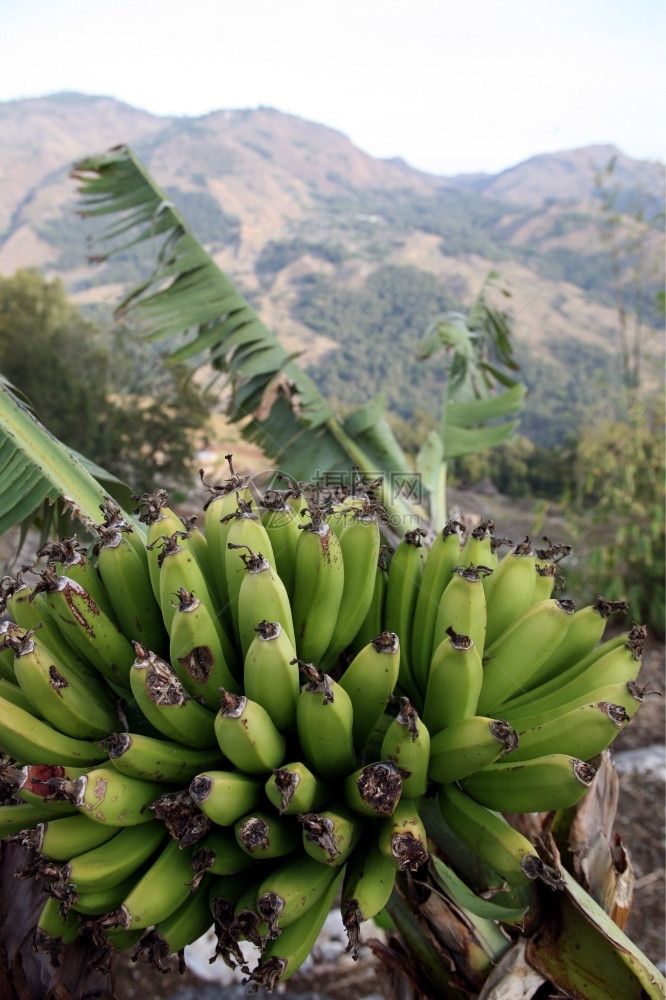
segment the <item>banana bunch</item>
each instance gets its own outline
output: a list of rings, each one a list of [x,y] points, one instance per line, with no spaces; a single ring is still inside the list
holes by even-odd
[[[487,870],[490,884],[518,887],[538,877],[555,886],[558,876],[541,861],[534,846],[501,815],[571,807],[584,795],[595,775],[591,762],[630,720],[643,696],[636,683],[646,629],[637,625],[603,642],[607,617],[627,607],[602,600],[576,612],[571,601],[553,597],[561,548],[534,551],[527,538],[501,558],[490,521],[463,537],[463,525],[452,519],[428,545],[425,529],[409,532],[396,546],[387,570],[382,533],[385,512],[369,488],[334,502],[303,486],[268,493],[257,505],[246,480],[233,473],[208,489],[203,532],[177,518],[164,491],[136,498],[139,524],[126,521],[112,501],[105,502],[90,558],[73,538],[50,544],[39,555],[46,562],[0,582],[3,618],[0,628],[0,834],[33,849],[35,861],[16,875],[43,880],[47,900],[35,943],[54,956],[84,928],[91,930],[101,968],[125,948],[164,971],[164,960],[215,926],[215,956],[269,990],[300,968],[337,897],[354,957],[360,945],[360,925],[387,906],[397,873],[423,871],[431,848],[420,810],[425,796],[437,802],[446,827]],[[239,946],[244,939],[260,947],[260,963],[250,970]]]

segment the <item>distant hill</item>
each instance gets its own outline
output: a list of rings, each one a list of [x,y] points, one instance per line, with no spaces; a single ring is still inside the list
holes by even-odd
[[[7,275],[26,265],[61,275],[74,299],[98,318],[107,315],[150,256],[120,255],[100,268],[86,264],[87,238],[100,230],[75,216],[76,190],[68,174],[74,161],[122,142],[130,145],[215,258],[286,345],[300,352],[324,390],[344,407],[385,389],[391,410],[409,424],[428,399],[435,420],[443,368],[414,362],[415,348],[426,324],[442,309],[468,307],[491,268],[512,294],[509,302],[520,356],[532,393],[524,425],[533,439],[548,443],[561,439],[588,399],[603,395],[617,377],[617,316],[607,249],[601,243],[594,174],[616,156],[615,179],[628,199],[638,192],[652,215],[664,210],[664,166],[631,159],[611,145],[538,155],[495,175],[434,176],[415,169],[399,159],[377,160],[359,150],[341,132],[268,108],[217,111],[200,117],[158,117],[108,97],[65,93],[0,104],[0,273]],[[648,304],[663,284],[662,224],[655,222],[651,235],[656,270],[648,290]],[[659,322],[648,307],[647,322]]]

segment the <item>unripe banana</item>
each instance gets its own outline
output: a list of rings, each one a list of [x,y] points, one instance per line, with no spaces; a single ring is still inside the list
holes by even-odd
[[[106,889],[94,888],[87,892],[78,892],[70,891],[65,899],[61,901],[61,907],[66,910],[71,907],[76,913],[86,916],[94,916],[99,917],[104,916],[117,908],[135,884],[137,877],[136,871],[122,881]]]
[[[384,509],[368,502],[354,514],[352,519],[340,536],[340,543],[344,572],[344,584],[335,627],[328,647],[321,661],[321,669],[328,671],[334,667],[340,655],[350,644],[359,630],[372,603],[376,575],[374,569],[377,564],[381,540],[378,520],[379,512]]]
[[[378,825],[378,847],[383,854],[398,870],[415,872],[425,864],[428,858],[427,835],[418,811],[418,800],[405,798],[400,801],[391,817],[380,821]]]
[[[192,848],[180,848],[178,841],[171,839],[162,849],[146,871],[142,874],[124,900],[117,913],[117,923],[126,930],[144,929],[158,923],[174,913],[190,894],[191,860]]]
[[[225,456],[230,468],[231,477],[222,484],[206,484],[203,479],[203,470],[200,470],[201,481],[211,495],[204,505],[204,533],[207,540],[210,564],[212,568],[216,591],[222,608],[225,612],[225,619],[231,624],[228,606],[229,597],[226,570],[227,538],[232,521],[229,515],[235,514],[241,503],[251,503],[252,495],[248,485],[248,477],[239,477],[234,473],[230,455]]]
[[[114,687],[129,688],[129,671],[135,656],[130,642],[80,585],[65,577],[58,577],[46,569],[41,575],[40,581],[35,588],[35,593],[44,592],[48,606],[61,633],[99,672]]]
[[[235,833],[231,828],[214,825],[204,838],[198,841],[190,865],[195,873],[191,885],[198,893],[202,879],[205,874],[218,875],[232,875],[245,871],[254,866],[255,862],[245,849],[239,846]]]
[[[303,852],[299,851],[264,878],[257,891],[257,905],[260,913],[269,926],[275,928],[280,932],[314,907],[337,877],[338,871],[332,866],[324,865]]]
[[[471,566],[485,566],[493,571],[499,562],[493,544],[495,525],[492,520],[485,520],[470,531],[465,540],[456,564],[466,567]]]
[[[149,807],[160,795],[162,791],[161,783],[157,781],[147,781],[122,774],[112,767],[97,767],[72,780],[66,779],[54,779],[54,785],[92,821],[118,827],[150,823],[154,817]]]
[[[272,992],[278,981],[285,981],[295,974],[311,952],[333,904],[336,895],[342,881],[344,872],[344,867],[335,877],[326,891],[303,915],[283,930],[279,936],[269,941],[264,949],[260,963],[243,982],[265,987],[268,992]]]
[[[216,603],[213,599],[204,574],[197,561],[189,541],[189,533],[179,530],[168,536],[161,536],[155,545],[158,549],[159,577],[159,603],[167,632],[171,632],[174,617],[176,613],[175,601],[182,587],[206,606],[212,619],[216,619]]]
[[[238,845],[253,859],[259,860],[283,857],[301,846],[301,832],[295,820],[271,813],[256,810],[238,819],[233,827]]]
[[[343,923],[347,932],[349,942],[346,951],[351,951],[354,960],[358,957],[360,945],[360,924],[376,916],[386,905],[392,893],[396,875],[396,868],[393,860],[388,858],[380,849],[375,836],[371,834],[366,834],[364,840],[359,843],[348,859],[342,888],[341,909]]]
[[[166,490],[158,489],[151,493],[140,496],[134,494],[131,498],[139,503],[134,511],[138,516],[139,521],[147,526],[145,543],[146,555],[146,560],[153,596],[159,605],[160,593],[160,558],[163,538],[170,536],[175,532],[183,530],[183,523],[181,519],[172,509],[167,506],[168,494]]]
[[[224,755],[234,766],[250,775],[267,774],[283,762],[286,745],[285,738],[276,727],[267,711],[258,703],[244,696],[237,696],[222,689],[221,694],[222,703],[219,711],[215,717],[214,728],[217,741]]]
[[[470,716],[442,730],[431,738],[431,750],[428,774],[431,779],[443,784],[461,780],[478,770],[487,766],[507,754],[514,752],[518,742],[517,734],[506,721],[477,716]]]
[[[28,713],[33,715],[38,718],[43,719],[43,715],[30,700],[16,683],[0,676],[0,698],[5,699]],[[9,646],[2,650],[2,641],[0,638],[0,653],[5,652],[10,652],[13,659],[13,654]]]
[[[80,813],[69,816],[58,816],[35,823],[30,829],[22,828],[21,844],[50,860],[66,862],[73,857],[87,852],[102,845],[118,834],[118,828],[89,822],[86,816]]]
[[[467,717],[475,715],[483,678],[483,666],[474,642],[468,636],[457,633],[449,626],[446,637],[434,651],[430,667],[422,716],[431,736]]]
[[[489,646],[533,604],[536,574],[536,557],[528,537],[523,542],[516,546],[502,558],[488,581],[486,602],[487,612],[486,642]]]
[[[52,897],[48,897],[42,909],[33,933],[33,950],[37,953],[42,951],[49,955],[52,966],[57,967],[61,964],[64,946],[73,943],[80,933],[81,925],[77,914],[70,910],[63,916],[59,901]]]
[[[397,635],[389,631],[383,631],[358,652],[339,680],[339,686],[346,691],[352,701],[353,715],[353,741],[357,752],[362,753],[366,745],[368,738],[385,709],[398,681],[402,648]]]
[[[324,806],[330,796],[330,789],[328,783],[317,777],[301,762],[293,762],[277,768],[267,780],[265,786],[266,796],[273,806],[283,815],[295,815],[315,811]]]
[[[104,760],[105,754],[95,742],[68,737],[8,700],[0,698],[0,745],[5,753],[10,755],[19,762],[27,764],[54,764],[91,766]]]
[[[402,794],[402,777],[399,767],[392,761],[382,761],[366,765],[349,775],[344,782],[345,803],[356,813],[373,818],[382,818],[392,815]]]
[[[316,813],[299,814],[297,818],[302,828],[302,843],[307,854],[320,863],[337,868],[343,866],[359,840],[364,827],[361,817],[342,804],[331,804],[325,809]]]
[[[265,707],[278,731],[283,732],[294,727],[296,722],[296,707],[300,689],[300,678],[294,645],[287,632],[279,622],[263,620],[255,627],[255,635],[244,658],[244,691],[247,697]]]
[[[207,886],[203,886],[203,891],[189,895],[172,914],[156,923],[154,927],[141,937],[137,951],[131,956],[134,962],[141,956],[145,957],[153,969],[162,972],[171,972],[170,966],[164,964],[164,959],[175,953],[178,957],[178,971],[182,973],[186,971],[186,967],[183,952],[185,947],[202,937],[211,926],[213,921],[208,898]]]
[[[201,698],[205,706],[217,712],[219,705],[219,688],[223,687],[236,693],[240,692],[241,686],[235,675],[238,670],[239,658],[231,641],[224,630],[221,619],[212,617],[208,606],[183,587],[175,595],[177,601],[170,631],[170,662],[181,682],[191,696]]]
[[[466,793],[487,808],[507,813],[534,812],[546,812],[575,805],[590,787],[596,770],[589,764],[563,754],[555,753],[517,763],[507,762],[496,763],[474,773],[461,783]]]
[[[98,570],[112,606],[115,617],[127,639],[136,640],[159,654],[166,653],[168,646],[168,639],[163,622],[160,607],[153,594],[145,551],[142,558],[125,535],[133,529],[124,519],[117,519],[108,524],[97,525],[98,541],[96,545]]]
[[[428,731],[407,697],[402,696],[400,700],[400,709],[397,716],[390,723],[383,738],[380,755],[383,760],[392,760],[399,768],[402,775],[402,797],[419,798],[425,794],[428,782],[428,769],[430,754],[431,739]]]
[[[295,553],[294,588],[292,603],[292,614],[298,658],[317,664],[324,655],[334,633],[344,587],[344,566],[340,543],[336,535],[323,518],[322,512],[313,509],[311,522],[302,526]]]
[[[61,886],[80,892],[87,892],[107,889],[123,881],[141,868],[169,838],[167,832],[161,823],[151,818],[151,821],[141,826],[128,826],[117,831],[114,836],[99,846],[72,856],[60,867],[44,864],[41,869],[46,876],[54,877]]]
[[[531,842],[500,815],[477,802],[454,784],[445,784],[438,791],[438,802],[445,821],[456,836],[470,849],[472,853],[493,870],[511,887],[520,887],[539,876],[548,882],[556,882],[539,858]]]
[[[513,725],[521,731],[541,726],[587,704],[604,702],[621,706],[629,718],[633,717],[645,698],[651,691],[631,681],[606,685],[582,693],[568,701],[561,701],[559,693],[555,692],[546,699],[514,709],[507,708],[507,716]]]
[[[551,598],[558,580],[557,569],[555,563],[548,563],[544,565],[540,565],[538,559],[535,566],[536,571],[535,584],[533,596],[533,603]]]
[[[544,602],[532,605],[504,631],[498,640],[487,648],[483,661],[484,665],[483,682],[477,706],[479,715],[497,711],[498,707],[529,684],[530,679],[555,646],[561,642],[567,631],[574,611],[573,602],[551,599]]]
[[[421,687],[425,690],[427,674],[430,662],[437,611],[441,597],[450,580],[454,567],[460,564],[462,524],[453,517],[436,536],[426,555],[422,578],[417,596],[413,619],[419,626],[413,631],[411,649],[412,670]]]
[[[401,645],[400,668],[400,685],[410,696],[415,696],[419,679],[414,676],[411,661],[410,653],[416,604],[424,573],[424,550],[422,540],[426,533],[420,528],[406,532],[397,545],[389,565],[385,606],[385,629],[397,634]]]
[[[594,702],[574,709],[536,727],[519,731],[519,744],[512,756],[512,761],[526,760],[554,753],[561,753],[588,761],[608,747],[629,721],[629,716],[622,706],[606,702]]]
[[[5,637],[3,642],[11,645],[15,655],[14,669],[17,681],[39,716],[66,735],[78,739],[97,739],[104,736],[117,724],[118,718],[113,697],[108,687],[99,678],[90,678],[84,681],[64,663],[58,660],[37,639],[32,629],[26,633],[21,640]]]
[[[260,806],[263,800],[263,783],[252,776],[237,771],[217,770],[210,769],[195,776],[189,786],[189,794],[202,812],[218,825],[224,827],[232,826],[241,816]]]
[[[264,509],[261,515],[261,521],[270,539],[274,555],[277,572],[285,587],[289,596],[293,595],[294,581],[295,550],[299,535],[300,518],[292,506],[288,503],[284,492],[272,489],[266,492],[260,504]]]
[[[215,746],[215,715],[196,700],[190,697],[170,665],[155,654],[135,643],[136,656],[130,672],[130,683],[133,695],[142,713],[151,724],[168,739],[196,748],[210,748]]]
[[[597,645],[602,639],[608,617],[614,613],[627,613],[628,607],[625,601],[608,602],[600,596],[594,605],[587,606],[574,613],[565,636],[534,674],[530,677],[530,687],[534,687],[559,675],[571,665],[582,661]]]
[[[251,503],[241,502],[234,513],[227,515],[230,521],[230,526],[226,537],[225,570],[227,581],[227,596],[229,613],[237,640],[239,640],[239,625],[241,618],[238,602],[240,589],[246,575],[246,566],[238,550],[246,550],[267,561],[271,570],[271,576],[279,580],[274,555],[269,537]],[[289,608],[289,599],[284,586],[280,580],[283,607]],[[257,619],[248,627],[253,627],[258,619],[271,616],[268,610],[264,613],[259,610]],[[280,619],[280,615],[273,615],[276,621]],[[286,622],[285,627],[290,627]]]
[[[384,630],[385,612],[385,598],[387,587],[388,575],[385,556],[386,546],[381,546],[375,570],[372,597],[369,607],[356,635],[349,646],[349,650],[352,655],[356,655],[365,645]]]
[[[87,772],[88,767],[47,764],[32,765],[28,764],[21,766],[5,762],[0,765],[0,782],[5,793],[46,811],[50,816],[75,814],[77,808],[59,794],[59,784],[61,779],[72,780]]]
[[[543,705],[550,709],[553,704],[551,699],[554,695],[562,704],[577,697],[585,695],[598,686],[619,683],[627,683],[636,679],[641,665],[642,651],[647,632],[643,625],[634,625],[631,629],[614,636],[596,648],[581,661],[573,664],[556,677],[511,696],[506,702],[512,709],[528,707],[535,712]]]
[[[433,646],[430,658],[450,634],[448,630],[452,628],[456,633],[467,636],[473,641],[478,656],[482,658],[486,642],[486,597],[482,579],[488,572],[487,567],[470,565],[466,567],[455,566],[451,579],[443,593],[438,607],[433,635]],[[427,689],[428,675],[423,678],[423,692]],[[428,670],[432,661],[428,660]]]
[[[249,557],[243,553],[242,557],[245,568],[238,592],[237,605],[238,639],[243,660],[255,636],[258,622],[264,620],[279,623],[295,647],[295,639],[291,608],[288,595],[282,580],[266,558],[249,550]]]
[[[101,579],[96,565],[86,556],[84,547],[80,545],[76,536],[49,542],[38,551],[37,556],[46,558],[48,565],[53,568],[57,575],[62,575],[74,580],[87,591],[95,602],[108,616],[119,624],[106,586]],[[13,609],[7,607],[11,615]]]
[[[100,744],[108,751],[110,762],[118,771],[131,777],[179,785],[188,784],[195,775],[207,769],[221,766],[223,759],[218,746],[207,748],[188,747],[183,744],[138,733],[111,733]]]
[[[311,664],[303,664],[300,669],[308,681],[301,689],[297,705],[297,729],[299,741],[307,762],[319,776],[326,780],[341,777],[358,767],[353,740],[353,709],[351,699],[345,690],[328,675],[319,673]]]

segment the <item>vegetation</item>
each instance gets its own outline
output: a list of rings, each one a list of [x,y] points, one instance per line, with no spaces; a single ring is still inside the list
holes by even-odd
[[[60,279],[46,280],[35,270],[20,270],[11,278],[0,278],[0,371],[34,408],[41,421],[68,446],[89,457],[140,492],[153,488],[157,482],[188,488],[194,472],[193,443],[195,434],[204,427],[209,407],[184,367],[165,370],[156,351],[147,344],[139,344],[127,328],[116,328],[109,335],[84,318],[68,299]]]

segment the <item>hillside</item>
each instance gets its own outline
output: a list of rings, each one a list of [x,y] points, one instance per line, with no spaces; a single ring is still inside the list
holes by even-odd
[[[490,269],[499,270],[502,286],[510,290],[509,308],[527,380],[533,390],[524,426],[533,438],[555,444],[576,417],[576,407],[607,392],[617,378],[617,318],[608,253],[601,241],[593,175],[614,156],[625,205],[638,193],[652,215],[663,210],[664,166],[630,159],[610,145],[536,156],[499,174],[442,178],[419,172],[400,160],[377,160],[360,151],[338,131],[270,109],[218,111],[198,118],[159,118],[107,97],[62,94],[0,104],[0,274],[30,265],[61,275],[74,299],[98,316],[107,315],[150,256],[120,255],[101,268],[86,265],[87,239],[100,231],[75,215],[76,193],[68,171],[77,159],[121,143],[129,143],[167,195],[179,207],[203,243],[289,349],[298,350],[323,389],[345,407],[385,388],[392,411],[409,423],[418,407],[435,418],[443,369],[414,362],[414,351],[425,326],[441,309],[468,307]],[[663,283],[663,228],[657,223],[639,232],[656,265],[647,290],[649,303]],[[646,314],[649,324],[659,322],[650,307]]]

